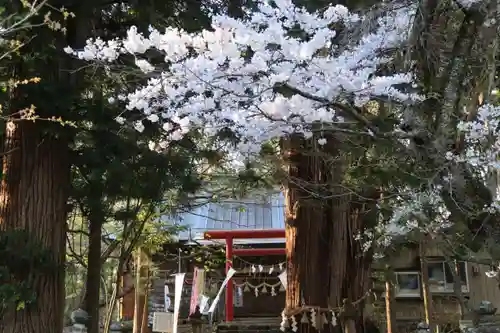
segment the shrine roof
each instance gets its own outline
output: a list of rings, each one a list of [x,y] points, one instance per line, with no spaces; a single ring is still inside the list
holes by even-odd
[[[280,193],[265,197],[235,200],[226,200],[222,202],[205,204],[198,207],[189,212],[183,213],[176,219],[179,224],[189,228],[179,234],[179,240],[191,240],[202,241],[204,231],[223,230],[257,230],[284,229],[285,225],[284,220],[284,206],[285,208],[284,196]],[[285,239],[268,239],[250,240],[241,239],[234,242],[244,244],[259,243],[282,243]]]

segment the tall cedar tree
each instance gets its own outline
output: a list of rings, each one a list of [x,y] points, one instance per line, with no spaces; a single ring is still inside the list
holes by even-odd
[[[113,37],[122,33],[123,27],[133,24],[146,28],[151,21],[170,24],[182,22],[189,31],[197,30],[207,22],[199,2],[172,2],[156,1],[123,3],[95,0],[85,2],[61,1],[49,2],[55,8],[64,8],[76,16],[66,20],[56,11],[51,11],[52,19],[66,23],[66,32],[55,31],[42,24],[43,15],[36,16],[31,22],[36,26],[28,31],[19,31],[15,38],[24,43],[17,54],[12,54],[2,74],[9,79],[22,80],[36,76],[42,81],[35,85],[22,85],[9,89],[5,98],[5,115],[13,114],[22,109],[35,105],[39,116],[46,119],[59,118],[76,123],[76,128],[62,127],[57,123],[40,121],[32,122],[18,122],[6,129],[3,140],[3,152],[11,152],[3,158],[2,179],[0,190],[0,226],[3,231],[23,228],[33,240],[42,244],[44,249],[49,251],[51,260],[57,268],[45,274],[31,273],[29,279],[35,292],[36,301],[19,311],[13,307],[1,314],[0,333],[61,332],[63,324],[64,296],[65,226],[69,208],[67,204],[71,186],[71,167],[80,158],[72,149],[75,137],[82,130],[81,125],[103,120],[88,118],[91,114],[86,112],[88,93],[95,84],[91,69],[82,68],[82,63],[68,56],[62,50],[67,46],[83,45],[89,36]],[[17,13],[22,6],[22,1],[11,1],[6,13]],[[92,290],[94,299],[99,291]],[[100,191],[98,185],[92,191]],[[103,155],[113,154],[101,151]],[[92,163],[82,161],[81,165]]]

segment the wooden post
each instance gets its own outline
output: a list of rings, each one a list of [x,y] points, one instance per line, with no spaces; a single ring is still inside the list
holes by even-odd
[[[226,322],[231,322],[233,319],[233,315],[234,311],[233,306],[233,283],[231,278],[227,283],[226,290]],[[228,273],[232,266],[233,252],[232,254],[233,248],[233,238],[229,236],[226,239],[226,274]]]
[[[394,275],[391,267],[387,267],[386,275],[385,280],[385,295],[386,315],[387,333],[392,333],[393,331],[392,322],[392,309],[394,285]]]
[[[463,320],[468,312],[465,298],[462,292],[462,286],[460,273],[459,264],[456,260],[449,258],[451,257],[445,256],[445,263],[450,269],[453,279],[453,291],[458,303],[458,310],[460,314],[460,319]]]
[[[284,249],[233,249],[233,243],[234,239],[242,239],[247,238],[251,239],[274,238],[285,238],[285,230],[281,229],[270,229],[268,230],[226,230],[208,231],[204,233],[204,239],[208,240],[219,239],[224,239],[226,242],[226,272],[227,274],[232,266],[232,261],[233,257],[236,253],[240,256],[247,255],[280,255],[285,254]],[[226,322],[231,322],[234,316],[233,301],[233,288],[232,279],[230,279],[226,287],[225,303],[226,317]]]
[[[144,291],[144,299],[142,315],[141,326],[141,333],[145,333],[148,332],[149,322],[149,303],[148,301],[150,288],[151,278],[150,274],[149,265],[148,264],[145,268],[147,271],[147,273]]]
[[[134,312],[133,323],[133,333],[140,333],[141,328],[142,312],[142,307],[143,309],[142,302],[143,298],[141,294],[141,287],[142,283],[141,278],[141,272],[142,264],[141,260],[142,254],[142,250],[139,248],[136,255],[136,268],[135,272],[136,276],[136,283],[134,292],[135,292]]]
[[[428,266],[427,259],[425,255],[426,235],[424,240],[420,242],[419,248],[419,252],[421,269],[421,280],[422,290],[424,301],[424,309],[425,323],[430,327],[430,332],[434,332],[434,329],[432,325],[433,306],[432,305],[432,295],[429,287]]]

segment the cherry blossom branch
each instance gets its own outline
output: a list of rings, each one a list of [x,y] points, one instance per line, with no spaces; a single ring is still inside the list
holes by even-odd
[[[344,104],[332,101],[325,98],[319,97],[296,88],[286,83],[281,84],[281,86],[284,87],[291,92],[313,101],[319,102],[332,108],[341,110],[346,113],[366,127],[375,134],[379,131],[362,115],[362,110],[356,107],[352,106],[348,106]]]

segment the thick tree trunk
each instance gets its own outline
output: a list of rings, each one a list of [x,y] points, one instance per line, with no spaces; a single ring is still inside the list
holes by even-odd
[[[425,100],[406,114],[407,124],[416,130],[423,139],[423,144],[413,146],[414,151],[409,151],[417,160],[437,168],[448,164],[444,157],[447,151],[453,151],[460,155],[465,148],[464,134],[457,132],[457,122],[463,119],[472,120],[476,117],[479,103],[483,101],[484,93],[489,90],[492,80],[492,68],[495,68],[498,51],[498,31],[499,27],[497,2],[492,0],[475,2],[473,6],[458,10],[455,2],[444,3],[434,0],[422,0],[415,18],[412,46],[412,50],[407,54],[412,58],[416,76],[427,96]],[[465,245],[474,251],[479,249],[481,238],[487,238],[490,231],[498,222],[500,215],[496,214],[492,216],[484,212],[484,207],[490,205],[494,197],[482,180],[475,177],[471,171],[473,166],[461,164],[451,166],[438,177],[434,177],[436,185],[442,188],[441,195],[451,215],[451,220],[467,225],[474,236],[475,241],[468,241]]]
[[[88,218],[89,222],[89,241],[88,264],[85,299],[84,305],[89,317],[89,321],[87,327],[88,333],[99,333],[100,296],[101,272],[101,244],[102,226],[104,218],[103,214],[101,214],[102,209],[99,208],[95,209],[91,207],[91,211]]]
[[[4,151],[14,151],[3,158],[3,172],[0,190],[0,226],[2,230],[22,229],[28,231],[31,236],[51,252],[51,258],[58,269],[42,274],[32,273],[32,286],[36,292],[36,302],[17,312],[13,309],[5,312],[0,320],[0,333],[33,333],[62,332],[63,324],[64,298],[65,225],[67,214],[66,203],[70,181],[70,168],[68,154],[68,144],[61,138],[56,139],[50,135],[41,133],[39,125],[31,122],[23,122],[7,126],[4,142]]]
[[[372,213],[376,210],[358,198],[354,202],[352,194],[342,186],[345,160],[338,151],[338,139],[332,137],[324,149],[319,149],[315,140],[304,140],[296,135],[283,142],[289,160],[288,183],[285,190],[286,200],[287,274],[288,279],[285,314],[295,316],[295,320],[300,321],[306,312],[310,322],[309,309],[304,312],[304,308],[315,307],[331,321],[331,312],[327,309],[334,309],[344,331],[352,333],[361,332],[364,326],[363,312],[364,308],[364,299],[367,293],[371,260],[371,253],[363,251],[362,245],[356,238],[367,224],[368,212]],[[320,324],[315,330],[328,331],[336,330],[333,326]],[[309,325],[299,324],[299,331],[312,329]]]
[[[465,319],[468,314],[468,309],[465,297],[462,291],[462,285],[460,273],[459,264],[456,260],[451,259],[450,257],[446,257],[446,263],[449,267],[451,273],[453,277],[453,292],[455,297],[458,304],[458,310],[460,314],[460,318],[461,320]]]

